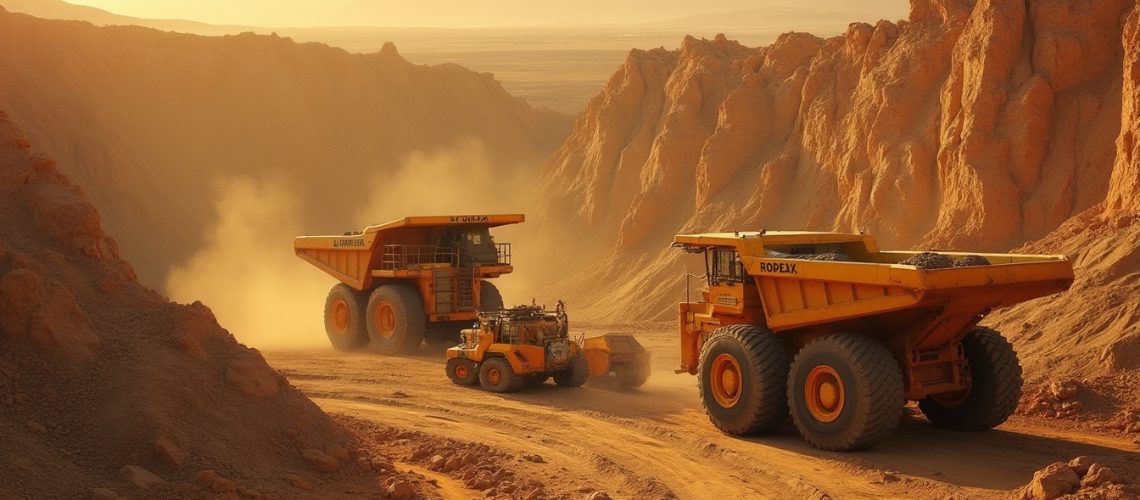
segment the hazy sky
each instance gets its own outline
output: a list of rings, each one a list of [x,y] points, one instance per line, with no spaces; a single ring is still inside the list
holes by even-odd
[[[94,6],[119,14],[148,18],[183,19],[210,23],[267,26],[411,26],[456,27],[548,25],[631,24],[702,14],[787,5],[783,0],[652,0],[399,0],[91,0],[68,0],[72,3]],[[800,9],[814,5],[821,9],[851,11],[905,10],[906,0],[800,0],[794,4]]]

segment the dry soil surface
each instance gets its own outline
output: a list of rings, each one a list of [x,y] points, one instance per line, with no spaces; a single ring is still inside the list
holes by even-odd
[[[777,434],[738,438],[719,433],[706,419],[695,388],[695,377],[671,373],[677,362],[673,333],[659,328],[590,326],[591,334],[609,331],[634,331],[654,355],[655,371],[646,386],[632,391],[593,386],[569,390],[549,384],[504,396],[450,383],[443,372],[443,350],[425,348],[417,355],[394,357],[365,352],[351,354],[322,350],[265,353],[267,360],[329,413],[461,441],[484,443],[509,457],[513,473],[542,484],[546,495],[578,498],[600,489],[615,497],[736,498],[746,496],[793,498],[910,497],[919,492],[928,497],[1007,497],[1047,464],[1083,455],[1111,467],[1133,481],[1140,478],[1140,448],[1128,439],[1045,427],[1017,418],[992,432],[958,433],[935,429],[918,415],[908,412],[894,436],[869,451],[850,453],[823,452],[807,446],[789,423]],[[480,492],[460,488],[450,492],[467,498]],[[538,463],[525,458],[531,453],[543,457]]]

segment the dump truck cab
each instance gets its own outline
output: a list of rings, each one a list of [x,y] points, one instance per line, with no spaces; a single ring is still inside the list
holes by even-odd
[[[326,334],[337,349],[355,349],[371,344],[381,353],[410,352],[425,339],[454,340],[462,328],[471,324],[482,310],[500,310],[503,304],[499,290],[488,280],[513,272],[510,243],[495,242],[491,232],[492,228],[524,222],[523,214],[488,214],[408,217],[333,236],[302,236],[293,240],[297,256],[338,280],[326,300],[325,315]]]
[[[672,246],[705,257],[707,281],[699,299],[678,304],[682,359],[677,372],[699,375],[702,401],[712,422],[727,433],[746,434],[778,428],[790,412],[801,434],[813,445],[830,451],[864,448],[888,435],[897,423],[903,400],[915,400],[936,426],[972,431],[991,428],[1004,421],[1015,410],[1022,382],[1015,351],[999,333],[978,325],[991,310],[1066,290],[1073,281],[1072,265],[1065,256],[945,252],[881,251],[871,235],[849,233],[756,231],[677,235]]]

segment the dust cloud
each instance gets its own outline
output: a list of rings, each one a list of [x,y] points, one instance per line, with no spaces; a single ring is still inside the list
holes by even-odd
[[[305,234],[324,234],[331,227],[360,229],[368,225],[414,215],[490,213],[524,213],[524,196],[539,170],[522,165],[504,165],[494,161],[480,139],[462,139],[444,148],[414,152],[403,157],[393,168],[381,170],[365,183],[366,190],[356,214],[321,213],[322,200],[300,198],[295,180],[283,174],[270,179],[247,177],[225,178],[216,183],[215,221],[203,235],[204,245],[187,261],[169,269],[164,288],[173,301],[186,302],[201,300],[211,307],[222,324],[245,344],[264,349],[297,349],[328,346],[323,325],[324,298],[336,281],[293,255],[292,238]],[[516,273],[493,280],[509,303],[531,300],[523,266]],[[525,253],[530,246],[525,243],[525,225],[494,229],[497,241],[514,243],[515,251]]]
[[[413,215],[483,214],[491,213],[525,213],[530,202],[527,196],[537,179],[542,158],[535,158],[533,163],[503,164],[493,159],[483,142],[475,138],[463,138],[444,148],[414,152],[405,156],[396,171],[376,174],[369,182],[370,199],[354,216],[354,227],[361,227]],[[527,230],[529,223],[491,229],[497,243],[511,243],[515,272],[492,280],[500,290],[507,304],[529,302],[531,298],[529,268],[524,264],[534,259],[528,253],[531,232]]]
[[[284,180],[259,180],[248,177],[225,178],[217,183],[216,222],[206,233],[204,246],[185,263],[170,269],[164,286],[171,299],[180,302],[202,301],[210,306],[221,324],[243,343],[259,348],[293,349],[328,345],[323,330],[322,309],[331,281],[294,256],[290,240],[303,232],[298,222],[301,205]]]

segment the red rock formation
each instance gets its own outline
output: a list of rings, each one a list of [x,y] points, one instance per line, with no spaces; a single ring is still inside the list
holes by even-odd
[[[356,440],[271,369],[256,351],[240,346],[201,303],[187,306],[169,303],[156,293],[139,285],[130,266],[118,258],[116,244],[103,233],[100,217],[81,192],[61,175],[53,162],[31,156],[29,141],[19,133],[7,115],[0,112],[0,450],[0,470],[4,496],[23,498],[78,498],[123,495],[131,497],[186,498],[207,496],[208,491],[190,482],[195,470],[215,469],[228,475],[226,491],[256,492],[274,497],[293,497],[301,493],[285,483],[287,475],[301,475],[320,491],[343,493],[345,480],[364,491],[376,489],[376,474],[343,471],[332,481],[307,466],[301,451],[312,447],[351,446]]]
[[[251,35],[205,37],[123,26],[99,28],[80,22],[43,20],[0,11],[0,105],[34,142],[37,152],[60,161],[60,169],[85,190],[146,284],[161,285],[169,266],[185,262],[200,246],[214,215],[210,208],[220,178],[246,177],[288,184],[305,219],[299,223],[316,231],[344,230],[370,196],[369,186],[400,175],[401,160],[413,151],[435,152],[472,139],[480,143],[503,178],[526,175],[565,138],[572,118],[547,110],[537,110],[505,91],[492,75],[472,72],[456,65],[418,66],[405,61],[390,43],[375,54],[361,55],[319,44],[298,44],[284,37]],[[53,216],[70,217],[67,207],[56,207]],[[405,214],[375,214],[376,220]]]
[[[686,40],[680,51],[635,52],[579,119],[569,140],[550,158],[542,191],[547,199],[537,220],[555,243],[545,253],[573,263],[556,289],[581,311],[603,318],[672,318],[673,303],[683,298],[683,257],[666,247],[677,232],[735,229],[868,230],[886,246],[1002,251],[1017,247],[1044,252],[1069,252],[1077,258],[1079,278],[1074,293],[1016,308],[993,318],[1002,327],[1031,316],[1033,326],[1012,334],[1034,369],[1063,356],[1065,369],[1078,374],[1126,336],[1140,319],[1121,298],[1132,291],[1128,276],[1140,271],[1133,214],[1138,207],[1140,110],[1137,11],[1131,1],[1077,2],[914,1],[907,21],[852,24],[845,34],[826,40],[790,32],[770,46],[751,50],[727,40]],[[1058,305],[1083,294],[1105,303],[1077,313]],[[555,238],[569,232],[574,240]]]

